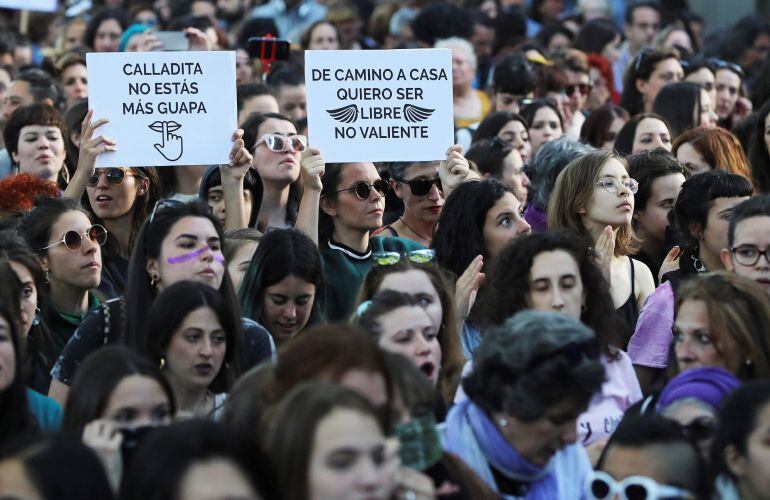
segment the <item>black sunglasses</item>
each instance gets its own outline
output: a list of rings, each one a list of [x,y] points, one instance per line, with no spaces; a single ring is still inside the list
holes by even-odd
[[[592,85],[587,83],[576,84],[567,86],[563,89],[566,95],[570,98],[577,90],[584,96],[588,95],[592,89]]]
[[[89,177],[86,183],[87,187],[94,187],[98,184],[103,172],[105,174],[107,181],[110,185],[117,185],[122,184],[126,176],[132,176],[133,174],[119,168],[109,168],[107,169],[97,170],[94,174]]]
[[[398,182],[408,185],[412,194],[415,196],[424,196],[428,194],[433,186],[435,185],[439,192],[443,192],[442,186],[440,178],[428,179],[421,178],[419,179],[408,180],[402,179],[398,179]]]
[[[376,190],[380,196],[384,197],[389,189],[389,185],[387,181],[379,179],[370,184],[362,181],[356,183],[351,187],[337,191],[335,192],[338,193],[351,191],[361,200],[367,200],[371,193],[372,188]]]
[[[742,67],[734,63],[726,61],[716,58],[707,58],[707,63],[713,67],[715,72],[720,69],[727,69],[737,74],[741,79],[745,79],[745,73]]]

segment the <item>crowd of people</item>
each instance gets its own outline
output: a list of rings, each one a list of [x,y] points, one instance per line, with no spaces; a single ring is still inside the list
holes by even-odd
[[[710,26],[682,0],[456,0],[267,0],[71,0],[56,13],[22,15],[0,10],[0,89],[2,140],[0,155],[0,497],[24,499],[224,500],[441,499],[770,499],[770,24],[753,14],[723,32]],[[96,168],[97,158],[122,146],[100,130],[108,119],[89,107],[86,53],[164,50],[168,31],[179,32],[190,50],[235,50],[238,122],[226,165]],[[437,161],[330,163],[309,139],[303,59],[306,50],[418,49],[444,47],[452,53],[454,145]],[[262,61],[248,40],[269,35],[292,43],[286,61]]]

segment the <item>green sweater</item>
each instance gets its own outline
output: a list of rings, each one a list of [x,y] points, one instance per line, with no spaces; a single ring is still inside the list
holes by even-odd
[[[380,252],[394,252],[405,253],[425,247],[406,239],[391,237],[371,237],[368,251],[363,254],[331,240],[322,242],[320,246],[320,252],[324,269],[325,291],[325,310],[327,319],[331,322],[338,321],[347,321],[355,309],[357,300],[363,281],[373,262],[373,255]]]

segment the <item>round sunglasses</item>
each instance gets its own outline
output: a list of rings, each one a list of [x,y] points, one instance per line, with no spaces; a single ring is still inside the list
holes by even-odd
[[[339,193],[351,191],[361,200],[367,200],[371,194],[372,189],[376,190],[380,196],[384,197],[389,189],[389,185],[387,181],[380,179],[378,179],[371,184],[361,181],[348,188],[336,191],[336,193]]]
[[[81,249],[84,237],[86,237],[100,246],[103,246],[107,240],[107,229],[98,224],[93,224],[87,231],[82,234],[74,230],[66,232],[62,238],[62,239],[43,248],[41,250],[46,250],[55,246],[62,244],[70,251],[77,251]]]
[[[415,196],[424,196],[428,194],[433,186],[435,185],[439,192],[443,192],[442,186],[440,178],[428,179],[421,178],[419,179],[408,180],[402,179],[398,179],[398,182],[408,185],[411,192]]]
[[[271,133],[263,135],[260,140],[255,146],[256,147],[264,143],[269,150],[273,152],[284,152],[287,148],[292,152],[303,152],[307,147],[307,138],[302,135],[291,135],[287,136]]]
[[[108,169],[97,170],[94,175],[91,175],[85,184],[89,187],[94,187],[98,184],[102,174],[104,174],[109,185],[118,185],[123,183],[126,176],[134,176],[134,174],[119,168],[106,168]]]

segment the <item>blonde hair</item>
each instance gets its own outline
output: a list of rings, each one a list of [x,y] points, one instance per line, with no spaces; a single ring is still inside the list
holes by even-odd
[[[729,336],[745,360],[741,365],[736,376],[745,380],[751,378],[765,378],[770,376],[770,298],[761,286],[751,279],[725,271],[719,271],[704,275],[699,275],[683,283],[677,292],[676,305],[676,312],[685,300],[699,300],[704,302],[707,312],[710,332],[717,335],[714,340],[715,349],[721,355],[725,354],[725,335]]]
[[[579,212],[587,207],[593,195],[602,168],[610,160],[618,160],[628,171],[628,164],[626,160],[613,151],[596,151],[585,154],[569,163],[558,176],[547,206],[547,217],[549,229],[565,228],[583,237],[590,247],[594,244],[593,238],[586,227]],[[617,233],[615,244],[614,255],[619,256],[633,254],[639,249],[639,243],[634,234],[631,222],[620,227]]]

